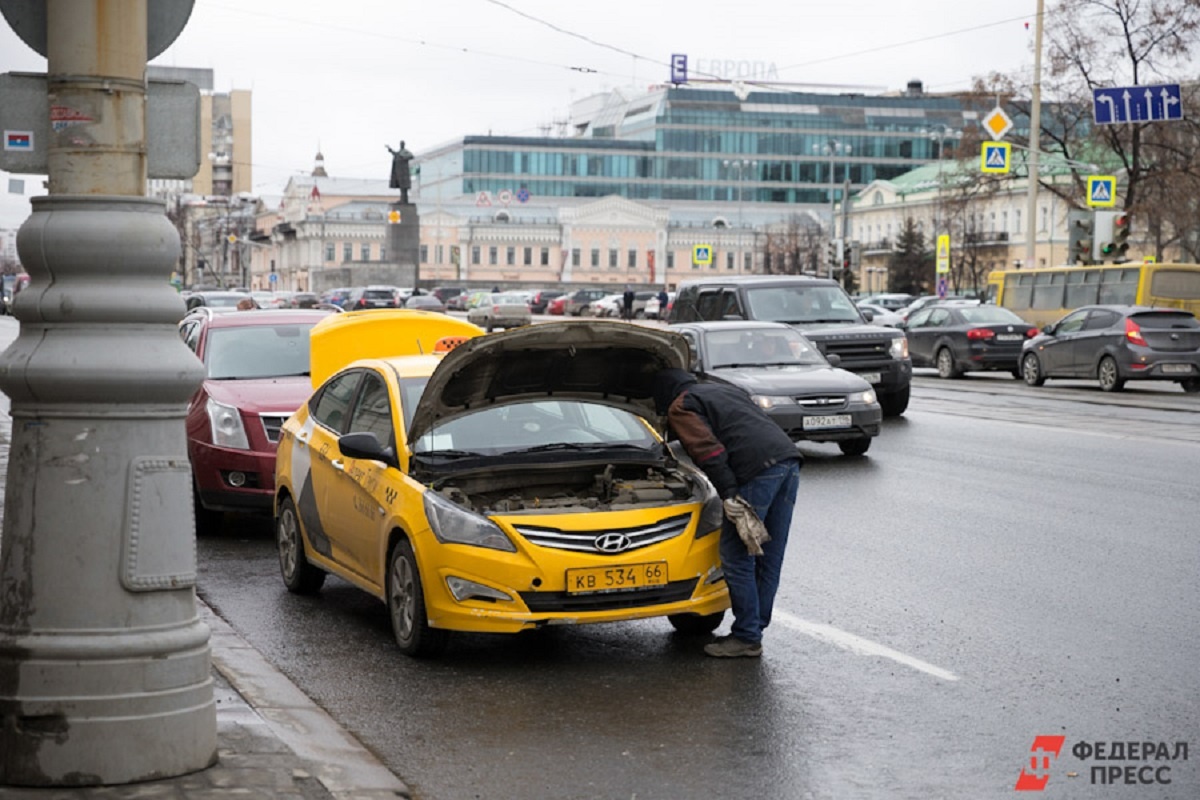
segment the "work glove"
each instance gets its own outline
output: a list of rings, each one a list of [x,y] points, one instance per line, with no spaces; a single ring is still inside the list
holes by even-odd
[[[750,503],[739,495],[723,500],[723,506],[725,515],[734,525],[739,536],[747,548],[750,555],[754,556],[763,555],[762,544],[770,540],[764,524],[758,517]]]

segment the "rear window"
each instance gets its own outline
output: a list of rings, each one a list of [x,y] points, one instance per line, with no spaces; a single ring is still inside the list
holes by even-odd
[[[1132,316],[1140,327],[1148,329],[1192,329],[1200,327],[1200,322],[1192,314],[1185,312],[1175,312],[1154,311],[1137,313]]]
[[[990,306],[980,306],[976,307],[960,308],[960,312],[967,321],[973,323],[999,323],[1026,324],[1017,314],[1005,308]]]
[[[367,290],[363,292],[363,297],[371,299],[381,299],[390,300],[394,298],[394,293],[388,290]]]

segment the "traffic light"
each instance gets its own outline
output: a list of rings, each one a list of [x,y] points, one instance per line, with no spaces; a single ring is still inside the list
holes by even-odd
[[[827,262],[832,275],[834,270],[838,270],[842,267],[843,241],[841,239],[831,239],[828,244]]]
[[[1096,218],[1095,212],[1087,209],[1070,209],[1068,215],[1068,224],[1069,244],[1067,264],[1088,264],[1093,263],[1093,248],[1095,240]]]
[[[1121,211],[1096,211],[1096,217],[1093,255],[1097,262],[1103,263],[1111,260],[1114,263],[1122,263],[1128,260],[1126,256],[1129,246],[1130,225],[1129,215]]]

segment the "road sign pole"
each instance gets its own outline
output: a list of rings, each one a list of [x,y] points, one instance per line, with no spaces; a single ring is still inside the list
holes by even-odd
[[[47,786],[121,784],[180,775],[210,766],[216,759],[216,722],[207,628],[196,612],[192,484],[184,428],[187,400],[203,379],[203,368],[178,337],[176,325],[184,307],[168,280],[180,254],[180,237],[165,215],[165,203],[143,197],[147,175],[145,101],[148,0],[27,4],[44,14],[49,89],[72,135],[57,137],[48,154],[50,196],[32,199],[33,213],[17,234],[18,253],[33,280],[17,298],[12,313],[21,322],[19,336],[0,358],[0,387],[10,398],[13,423],[0,566],[0,785]]]
[[[1037,199],[1039,182],[1040,120],[1041,112],[1040,108],[1043,35],[1044,0],[1037,0],[1035,20],[1034,65],[1030,120],[1029,148],[1027,158],[1027,186],[1025,252],[1024,264],[1031,268],[1037,266],[1036,257],[1036,228]]]

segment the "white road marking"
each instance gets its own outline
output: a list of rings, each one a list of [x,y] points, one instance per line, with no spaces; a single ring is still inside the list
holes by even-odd
[[[773,621],[818,640],[832,644],[841,649],[865,656],[883,657],[938,678],[949,681],[958,681],[959,677],[949,671],[864,638],[829,625],[807,621],[787,612],[776,609],[773,613]]]

